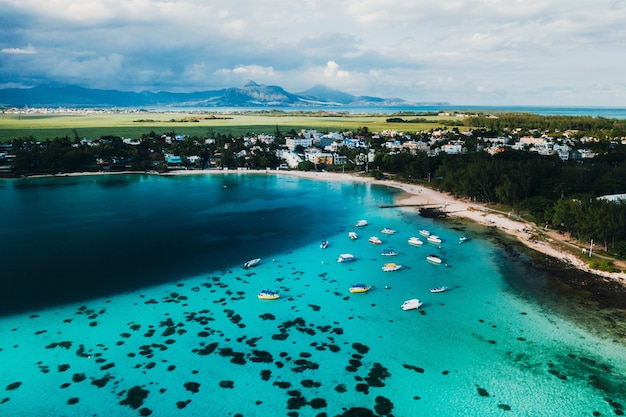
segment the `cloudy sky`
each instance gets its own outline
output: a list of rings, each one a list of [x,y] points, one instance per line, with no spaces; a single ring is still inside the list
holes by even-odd
[[[300,92],[319,84],[354,94],[422,101],[446,101],[453,104],[498,105],[626,106],[626,0],[229,0],[0,0],[0,87],[34,86],[42,83],[135,91],[198,91],[242,86],[250,80],[269,85],[278,85],[290,92]]]

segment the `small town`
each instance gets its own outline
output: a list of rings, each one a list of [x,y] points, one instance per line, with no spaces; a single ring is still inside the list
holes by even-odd
[[[107,136],[96,138],[80,137],[75,130],[75,136],[39,141],[35,138],[17,138],[0,144],[0,174],[7,176],[84,171],[115,171],[140,170],[153,171],[211,169],[278,169],[364,171],[375,168],[376,156],[404,154],[437,157],[442,154],[461,155],[484,152],[492,156],[510,150],[530,153],[547,157],[556,156],[562,161],[580,161],[592,159],[604,144],[612,149],[626,144],[626,137],[601,137],[572,129],[561,130],[508,128],[498,132],[484,129],[438,129],[411,133],[388,129],[378,132],[370,132],[366,126],[356,131],[328,132],[306,129],[295,131],[267,133],[238,137],[220,135],[203,138],[175,132],[157,134],[153,131],[134,138]],[[44,109],[46,114],[55,114],[56,109]],[[454,114],[455,117],[471,117],[466,114]],[[67,114],[67,109],[60,109],[61,114]],[[72,110],[81,114],[86,110]],[[56,159],[49,158],[51,152]],[[445,113],[440,116],[451,116]]]

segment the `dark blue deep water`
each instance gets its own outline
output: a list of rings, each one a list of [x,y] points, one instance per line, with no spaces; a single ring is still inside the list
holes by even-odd
[[[0,182],[0,220],[0,263],[2,270],[0,281],[0,313],[30,309],[118,293],[165,282],[176,277],[185,277],[242,263],[251,258],[261,257],[318,239],[321,225],[332,228],[347,221],[348,210],[344,207],[342,192],[323,193],[324,198],[318,198],[320,190],[332,187],[349,189],[356,186],[309,181],[310,186],[298,187],[294,179],[272,175],[219,174],[198,176],[110,175],[6,180]]]

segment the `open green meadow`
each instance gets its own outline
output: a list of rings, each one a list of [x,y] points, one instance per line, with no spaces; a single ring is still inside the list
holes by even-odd
[[[50,114],[38,113],[18,114],[4,113],[0,115],[0,141],[6,141],[18,138],[31,137],[40,141],[61,137],[97,139],[103,136],[114,136],[138,138],[143,134],[153,131],[158,134],[174,132],[178,134],[202,137],[210,137],[216,134],[231,134],[236,137],[248,134],[261,133],[273,134],[279,131],[284,134],[292,130],[298,132],[302,129],[315,129],[321,132],[332,132],[350,130],[366,127],[374,133],[388,129],[411,133],[434,130],[444,127],[451,127],[452,120],[458,122],[459,118],[451,117],[405,115],[401,117],[406,121],[418,118],[429,122],[386,122],[392,115],[367,115],[324,113],[251,112],[237,113],[194,113],[142,112],[90,113],[85,111],[65,114]],[[466,130],[466,126],[459,129]]]

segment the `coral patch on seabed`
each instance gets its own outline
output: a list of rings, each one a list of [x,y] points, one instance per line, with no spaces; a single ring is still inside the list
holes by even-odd
[[[184,384],[184,388],[189,391],[195,394],[196,393],[199,391],[200,384],[195,382],[187,382]]]
[[[234,381],[224,380],[219,382],[219,386],[222,388],[230,389],[234,388]]]
[[[546,387],[546,392],[563,392],[569,399],[552,398],[561,413],[575,415],[568,403],[583,402],[589,415],[624,414],[622,359],[617,354],[606,358],[593,349],[603,345],[558,317],[548,316],[525,298],[510,295],[507,279],[515,291],[522,285],[508,276],[505,281],[498,277],[498,266],[509,271],[507,260],[500,257],[501,251],[476,239],[466,245],[434,249],[455,262],[455,268],[432,271],[419,251],[402,253],[408,274],[395,276],[392,284],[380,275],[380,252],[366,242],[348,240],[346,227],[338,229],[345,242],[333,238],[333,248],[357,252],[360,259],[347,269],[334,261],[336,254],[306,248],[285,253],[244,273],[238,263],[209,274],[205,270],[218,260],[212,236],[181,235],[180,240],[193,239],[202,273],[183,282],[174,281],[97,301],[84,302],[15,318],[7,317],[0,327],[0,369],[5,395],[0,401],[0,415],[36,414],[38,397],[48,402],[49,414],[73,417],[118,413],[131,415],[246,416],[384,417],[421,415],[439,417],[463,413],[464,401],[480,403],[484,416],[525,413],[524,407],[541,409],[525,389]],[[176,249],[154,246],[151,258],[133,258],[134,263],[158,259],[159,268],[184,267],[171,261],[183,255]],[[428,308],[428,315],[403,312],[399,307],[404,298],[419,296]],[[268,241],[280,238],[285,230],[273,230],[261,240],[246,233],[246,239],[255,241],[252,252],[273,250]],[[371,291],[366,297],[346,296],[346,289],[354,282],[365,282],[386,290]],[[306,241],[309,225],[299,220],[288,227],[299,232],[287,247]],[[280,300],[261,303],[256,296],[263,287],[281,292]],[[454,401],[441,401],[447,394],[467,392],[467,381],[474,381],[468,400],[457,394]],[[428,289],[445,283],[455,290],[431,296]],[[418,228],[413,216],[404,214],[410,220],[403,224],[407,236]],[[263,207],[251,217],[261,219],[271,211]],[[262,194],[263,204],[272,205],[275,196]],[[449,238],[453,231],[441,227],[439,233]],[[527,385],[513,385],[523,377],[531,379]],[[204,211],[193,224],[208,221]],[[501,396],[518,389],[519,396]],[[229,226],[230,212],[221,219]],[[494,262],[473,262],[480,257]],[[196,190],[209,199],[205,189]],[[527,284],[523,274],[517,279]],[[245,252],[245,259],[256,255]]]
[[[139,386],[135,386],[126,391],[126,398],[120,401],[120,405],[127,405],[133,409],[137,409],[143,405],[144,401],[149,395],[149,391],[145,390]]]

